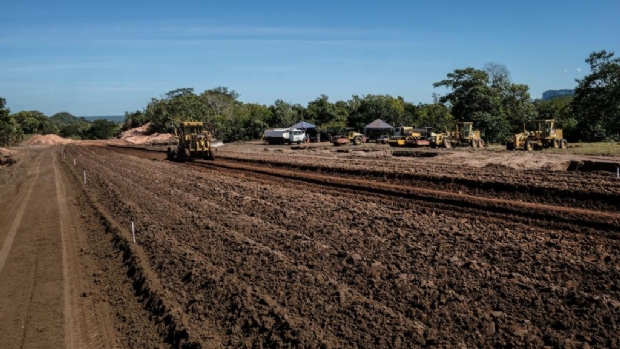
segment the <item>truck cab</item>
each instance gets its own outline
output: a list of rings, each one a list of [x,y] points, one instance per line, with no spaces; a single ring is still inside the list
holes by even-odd
[[[297,129],[292,129],[294,130],[290,130],[289,135],[289,141],[288,139],[289,144],[295,143],[299,144],[303,142],[305,142],[306,135],[304,131]]]

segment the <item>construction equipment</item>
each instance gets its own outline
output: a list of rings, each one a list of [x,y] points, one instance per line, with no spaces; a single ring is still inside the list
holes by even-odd
[[[427,138],[427,129],[417,129],[412,127],[402,126],[396,128],[394,135],[390,137],[387,141],[388,145],[392,147],[415,147],[426,146],[431,145]]]
[[[180,162],[184,162],[189,159],[198,158],[213,160],[215,159],[214,148],[223,144],[220,142],[213,142],[213,137],[209,132],[203,129],[203,122],[182,122],[174,127],[175,138],[178,143],[177,148],[173,150],[170,146],[167,150],[167,156],[168,160],[175,160]]]
[[[475,148],[484,147],[484,142],[481,138],[480,130],[473,130],[473,122],[456,122],[454,131],[448,131],[447,128],[445,133],[440,133],[436,134],[429,131],[429,136],[431,147],[439,147],[452,148],[458,146],[467,146]]]
[[[283,128],[278,128],[274,129],[269,129],[264,131],[263,140],[270,144],[282,144],[286,143],[290,144],[295,143],[300,144],[306,141],[306,137],[305,133],[301,130],[297,129]]]
[[[506,149],[508,150],[523,149],[529,151],[536,149],[547,148],[558,148],[565,149],[568,145],[566,139],[564,139],[562,130],[554,127],[555,119],[546,119],[544,120],[534,120],[529,130],[527,130],[524,123],[524,132],[520,133],[514,135],[511,140],[506,143]]]
[[[350,144],[351,143],[355,145],[361,145],[361,144],[366,142],[366,138],[364,135],[354,131],[350,131],[349,133],[342,135],[337,135],[332,137],[330,142],[337,146],[340,145]]]

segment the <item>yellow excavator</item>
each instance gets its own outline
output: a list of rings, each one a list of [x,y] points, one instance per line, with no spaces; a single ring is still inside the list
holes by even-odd
[[[203,128],[203,122],[188,122],[182,122],[174,127],[175,139],[178,142],[176,150],[168,146],[167,153],[167,160],[183,162],[195,158],[214,160],[215,158],[214,148],[222,145],[222,142],[214,140],[211,134]]]

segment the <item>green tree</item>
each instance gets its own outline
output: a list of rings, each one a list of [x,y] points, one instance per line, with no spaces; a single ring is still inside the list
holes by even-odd
[[[500,91],[501,95],[501,110],[500,114],[505,116],[509,124],[510,132],[515,133],[520,132],[523,126],[523,124],[533,120],[538,116],[537,110],[531,99],[528,86],[520,84],[510,84],[506,86],[505,90]]]
[[[93,121],[89,129],[84,133],[84,138],[89,139],[109,139],[117,135],[120,131],[119,125],[113,122],[103,119]]]
[[[346,105],[338,107],[333,103],[330,102],[328,96],[323,94],[323,95],[308,103],[307,110],[308,119],[313,121],[318,125],[320,125],[332,122],[337,122],[346,120],[347,114]]]
[[[296,121],[296,115],[291,105],[287,103],[280,99],[278,99],[269,108],[271,111],[271,117],[267,122],[270,127],[280,128],[292,126]]]
[[[485,139],[491,143],[504,141],[511,133],[518,132],[522,129],[522,124],[537,117],[537,110],[531,101],[528,85],[515,84],[510,81],[510,73],[504,65],[496,63],[487,63],[484,70],[479,70],[474,68],[458,69],[447,75],[448,79],[435,83],[433,87],[444,87],[451,89],[450,93],[438,99],[451,108],[451,113],[457,121],[473,121],[475,127],[481,129]]]
[[[432,85],[436,88],[441,86],[453,90],[448,94],[439,98],[440,103],[447,103],[451,108],[451,113],[458,121],[468,121],[475,112],[483,112],[492,114],[498,112],[498,108],[500,101],[500,96],[493,90],[489,84],[489,75],[484,71],[473,68],[468,68],[464,69],[458,69],[451,73],[447,74],[448,79],[437,82]]]
[[[17,144],[21,141],[23,133],[20,124],[11,116],[10,111],[6,106],[6,100],[0,96],[0,146],[9,146]]]
[[[586,141],[620,140],[620,57],[614,58],[614,53],[603,50],[591,53],[585,61],[590,65],[591,73],[580,80],[575,80],[578,84],[572,104],[574,114],[577,120],[580,133],[580,139]]]
[[[453,128],[454,120],[448,108],[444,104],[438,103],[432,103],[428,104],[419,104],[417,107],[414,122],[410,124],[420,127],[433,127],[434,132],[443,132],[447,129],[449,130]]]
[[[127,130],[132,128],[139,127],[146,124],[150,121],[147,115],[144,111],[137,110],[133,112],[125,112],[125,117],[124,122],[122,128],[123,130]]]
[[[239,139],[246,140],[255,140],[261,138],[265,129],[270,128],[267,122],[272,116],[272,112],[268,107],[258,104],[245,104],[239,108],[246,112],[244,117],[240,119],[241,132],[239,132]]]
[[[400,96],[396,98],[388,95],[367,95],[362,98],[353,95],[353,100],[349,101],[350,108],[357,107],[349,112],[348,124],[353,127],[360,130],[369,123],[377,119],[381,119],[394,126],[398,126],[407,124],[407,120],[405,120],[405,100]]]

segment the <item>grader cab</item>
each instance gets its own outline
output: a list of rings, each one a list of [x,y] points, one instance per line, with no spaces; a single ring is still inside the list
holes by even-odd
[[[524,124],[524,132],[514,135],[511,140],[506,143],[506,149],[508,150],[523,149],[527,151],[531,151],[535,149],[550,148],[559,148],[564,149],[568,147],[567,141],[563,137],[563,133],[561,129],[555,129],[555,119],[549,119],[545,120],[534,120],[530,127],[530,130],[527,130]]]
[[[178,142],[177,148],[173,150],[170,146],[167,150],[167,154],[168,160],[175,160],[180,162],[184,162],[190,159],[199,158],[213,160],[215,159],[213,139],[211,134],[207,131],[203,129],[203,122],[182,122],[178,125],[175,125],[174,130],[175,134],[175,138]]]

